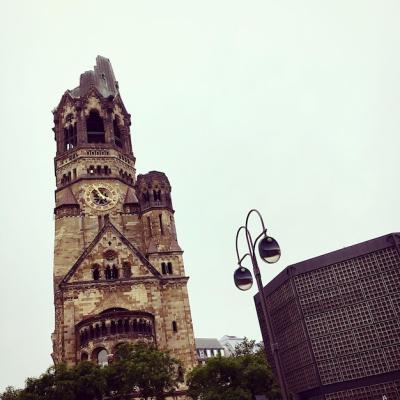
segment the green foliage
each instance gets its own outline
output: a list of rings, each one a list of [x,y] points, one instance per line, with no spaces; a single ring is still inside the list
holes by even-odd
[[[20,390],[13,388],[15,387],[10,386],[9,385],[1,395],[0,393],[0,400],[18,400],[20,394]]]
[[[218,357],[209,359],[204,366],[197,366],[188,376],[189,394],[193,399],[210,400],[253,400],[256,394],[260,395],[264,394],[269,399],[276,400],[281,398],[277,387],[274,380],[270,366],[266,363],[263,347],[255,343],[257,342],[246,339],[236,347],[233,356],[229,357]]]
[[[114,393],[125,397],[128,393],[139,392],[144,399],[150,398],[163,399],[170,393],[177,389],[180,382],[183,382],[183,368],[181,362],[173,358],[167,353],[162,352],[153,347],[149,347],[140,343],[135,345],[128,344],[124,344],[118,347],[115,355],[116,359],[107,369],[107,376],[108,386]]]
[[[173,392],[183,380],[183,370],[181,362],[152,347],[140,343],[135,345],[127,344],[119,346],[115,356],[115,360],[110,365],[103,367],[88,361],[81,362],[74,367],[67,367],[64,363],[50,368],[38,378],[28,378],[24,389],[19,390],[9,387],[0,395],[0,400],[101,400],[107,397],[130,398],[129,394],[138,393],[145,399],[152,398],[158,400],[165,399],[169,393]]]
[[[64,363],[50,368],[38,378],[28,378],[24,389],[20,391],[19,396],[15,399],[22,400],[102,400],[106,387],[106,382],[104,372],[98,365],[85,361],[72,368],[68,368]]]
[[[263,358],[265,357],[264,348],[262,344],[258,343],[257,344],[255,340],[249,340],[248,338],[244,338],[244,340],[235,346],[235,349],[233,353],[233,356],[238,357],[236,356],[250,355],[255,354],[260,356]]]

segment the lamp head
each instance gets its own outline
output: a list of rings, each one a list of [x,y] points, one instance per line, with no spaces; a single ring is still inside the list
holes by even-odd
[[[239,266],[235,271],[234,274],[234,280],[236,287],[240,290],[244,291],[249,290],[252,286],[253,282],[253,278],[250,271],[246,268],[240,265]]]
[[[264,261],[268,263],[273,263],[277,262],[280,258],[281,254],[281,251],[279,245],[276,240],[271,237],[267,236],[265,236],[265,237],[261,239],[258,245],[259,254],[260,256],[263,260]]]

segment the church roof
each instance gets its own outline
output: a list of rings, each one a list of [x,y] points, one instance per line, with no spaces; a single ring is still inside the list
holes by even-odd
[[[130,187],[128,187],[125,198],[124,203],[125,204],[135,204],[139,203],[139,202],[135,193],[134,189]]]
[[[93,70],[87,71],[81,74],[79,86],[74,89],[69,91],[72,97],[78,98],[84,96],[89,91],[91,87],[95,87],[103,97],[114,96],[118,95],[118,83],[115,78],[111,63],[109,59],[100,55],[96,57],[96,64]]]
[[[57,207],[61,206],[72,205],[79,205],[70,187],[68,187],[63,190],[63,191],[60,192],[60,196],[58,201],[57,202]]]

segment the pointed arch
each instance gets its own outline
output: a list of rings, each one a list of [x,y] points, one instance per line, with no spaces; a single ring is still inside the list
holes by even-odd
[[[91,109],[86,119],[87,135],[87,139],[88,143],[105,143],[105,136],[104,123],[102,118],[99,113],[97,109]]]
[[[118,115],[115,115],[113,122],[114,141],[115,141],[116,146],[122,148],[123,146],[122,133],[120,128],[121,122],[120,124],[120,119]]]

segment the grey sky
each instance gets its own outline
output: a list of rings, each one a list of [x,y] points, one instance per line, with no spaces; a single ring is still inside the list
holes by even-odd
[[[189,292],[196,337],[219,337],[229,334],[261,339],[253,302],[254,289],[244,294],[233,286],[232,276],[235,266],[234,234],[250,208],[256,207],[263,213],[271,234],[279,241],[284,255],[275,266],[261,265],[265,283],[289,264],[399,229],[398,207],[400,102],[400,46],[399,2],[358,0],[314,1],[214,1],[53,1],[4,1],[0,18],[1,134],[1,245],[2,253],[0,291],[0,391],[7,385],[23,386],[24,378],[37,375],[50,365],[51,337],[53,326],[52,272],[54,187],[53,159],[55,152],[51,112],[65,90],[77,87],[80,73],[93,67],[98,53],[111,59],[126,107],[133,117],[132,137],[138,173],[157,169],[166,172],[172,184],[178,236],[183,249],[187,273],[190,277]]]

